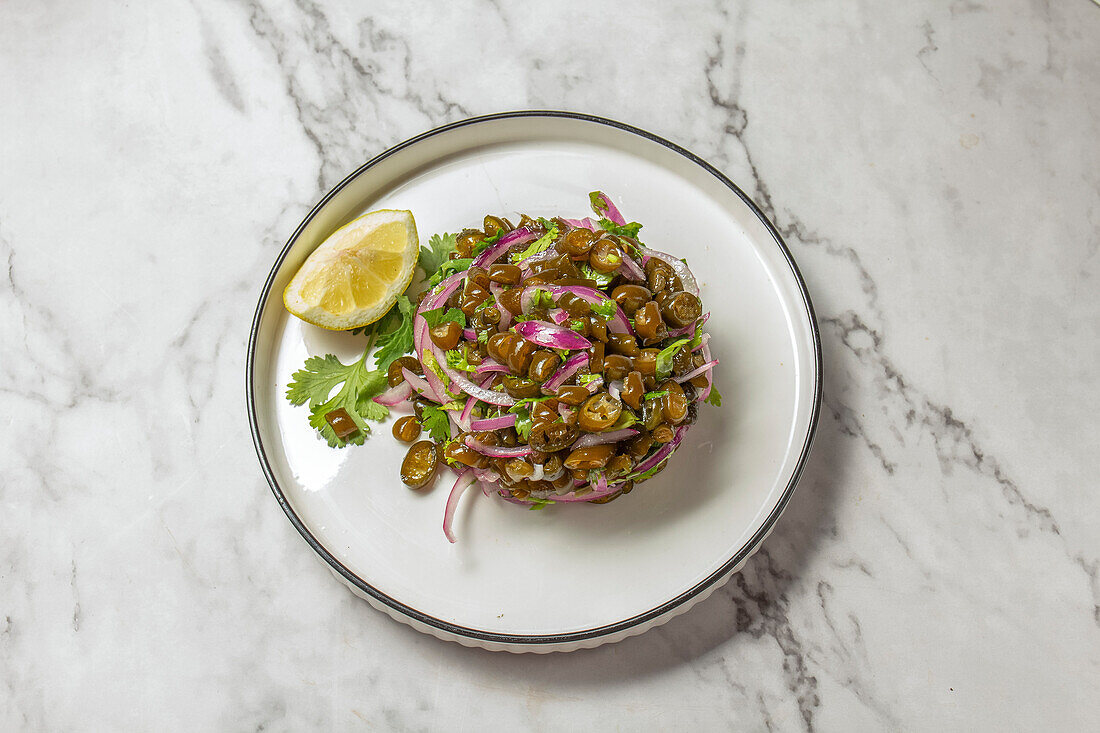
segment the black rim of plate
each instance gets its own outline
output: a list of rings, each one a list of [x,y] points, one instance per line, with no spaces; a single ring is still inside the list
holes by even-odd
[[[430,130],[387,149],[354,171],[327,193],[302,221],[280,253],[263,287],[251,327],[246,364],[246,394],[251,433],[261,466],[275,497],[293,525],[314,551],[348,582],[375,600],[413,620],[459,637],[511,645],[542,645],[578,642],[616,634],[659,618],[703,593],[728,574],[752,553],[770,532],[789,501],[806,464],[819,418],[823,371],[819,329],[805,282],[790,252],[776,228],[750,198],[721,172],[700,157],[682,147],[648,131],[606,118],[581,113],[550,110],[521,110],[468,118]],[[577,632],[547,635],[519,635],[495,633],[456,625],[423,613],[385,594],[364,581],[338,561],[313,535],[293,510],[274,475],[260,435],[256,413],[256,395],[253,377],[259,328],[271,287],[284,260],[304,229],[325,205],[351,181],[386,158],[425,139],[463,127],[499,120],[525,117],[565,118],[603,125],[633,134],[666,147],[691,161],[712,175],[745,203],[766,227],[783,254],[798,285],[811,330],[815,364],[815,379],[812,411],[801,454],[782,496],[767,519],[751,539],[718,569],[690,589],[655,608],[619,622]]]

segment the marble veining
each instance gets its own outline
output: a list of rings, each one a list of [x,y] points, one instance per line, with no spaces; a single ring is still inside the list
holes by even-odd
[[[1100,722],[1100,501],[1096,498],[1100,341],[1097,272],[1100,247],[1100,7],[1040,0],[863,5],[840,2],[525,3],[474,0],[446,3],[231,0],[169,4],[0,5],[0,263],[0,727],[6,730],[479,729],[495,729],[908,730],[1088,730]],[[272,499],[254,458],[243,406],[244,347],[258,290],[283,242],[319,196],[366,159],[412,134],[468,116],[518,108],[573,109],[623,120],[663,135],[708,159],[740,185],[776,225],[806,275],[821,327],[826,379],[821,428],[801,486],[771,537],[738,575],[685,616],[620,645],[549,657],[495,655],[442,643],[394,623],[351,595],[313,557]]]

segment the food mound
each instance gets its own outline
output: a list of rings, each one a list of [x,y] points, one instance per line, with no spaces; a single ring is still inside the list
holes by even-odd
[[[521,217],[515,227],[505,218],[485,216],[483,229],[461,231],[421,295],[411,323],[413,354],[393,359],[386,372],[388,389],[373,400],[386,408],[412,404],[413,414],[396,421],[393,432],[396,438],[412,443],[401,467],[402,481],[416,489],[429,485],[442,464],[459,474],[447,502],[443,529],[453,543],[451,523],[460,495],[474,484],[511,502],[539,508],[556,502],[608,503],[662,470],[696,418],[699,402],[720,403],[712,384],[713,366],[697,283],[683,259],[643,246],[636,238],[641,225],[627,222],[604,194],[595,191],[590,198],[600,220]],[[432,439],[417,440],[425,429]]]

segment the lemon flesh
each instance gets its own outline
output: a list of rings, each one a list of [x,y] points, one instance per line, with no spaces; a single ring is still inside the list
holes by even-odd
[[[404,210],[380,210],[365,214],[330,235],[306,260],[284,290],[283,301],[289,312],[313,325],[332,330],[345,330],[369,325],[383,316],[409,284],[413,276],[419,251],[419,242],[412,213]]]

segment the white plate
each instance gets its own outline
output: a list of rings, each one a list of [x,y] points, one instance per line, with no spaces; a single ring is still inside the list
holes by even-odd
[[[807,455],[818,416],[821,380],[819,338],[805,285],[779,235],[749,199],[719,172],[687,151],[644,131],[604,119],[558,112],[516,112],[467,120],[425,133],[376,157],[334,188],[306,218],[281,252],[263,289],[250,336],[247,382],[250,421],[260,462],[277,499],[303,537],[353,591],[390,616],[443,639],[495,650],[547,652],[595,646],[642,632],[684,611],[713,591],[755,551],[790,498]],[[308,354],[335,353],[347,362],[362,341],[309,327],[283,310],[280,293],[308,254],[335,229],[369,209],[412,209],[423,243],[432,234],[477,225],[485,214],[588,216],[588,191],[607,191],[627,218],[644,224],[640,237],[651,246],[686,258],[699,280],[714,356],[722,361],[715,376],[725,400],[721,408],[705,407],[665,472],[611,504],[553,506],[537,512],[469,491],[456,518],[457,545],[448,544],[440,527],[451,478],[420,494],[406,489],[397,477],[403,449],[380,424],[364,446],[332,450],[308,426],[304,407],[292,407],[284,398],[286,383]]]

